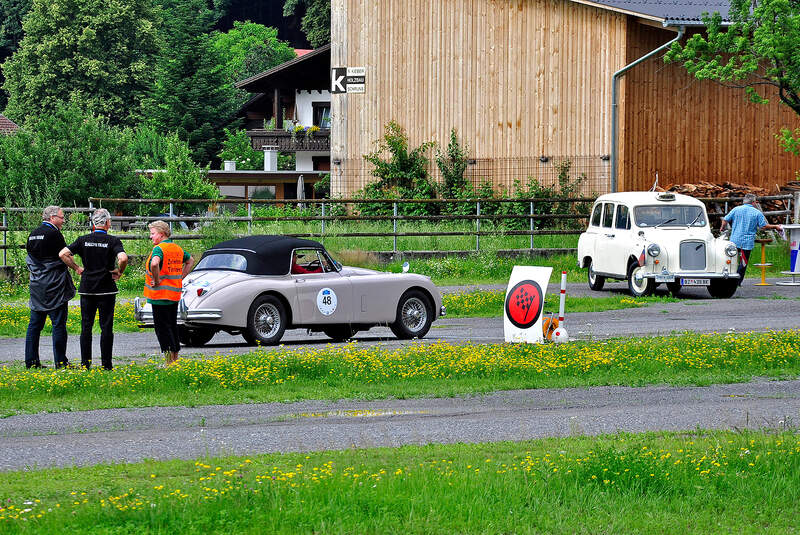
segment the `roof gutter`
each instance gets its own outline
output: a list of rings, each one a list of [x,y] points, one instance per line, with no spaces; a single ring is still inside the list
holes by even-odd
[[[669,47],[682,38],[685,32],[685,26],[682,25],[678,27],[678,33],[676,37],[668,42],[662,45],[615,72],[612,77],[611,144],[611,192],[617,192],[618,166],[618,88],[618,81],[625,73],[637,65]]]

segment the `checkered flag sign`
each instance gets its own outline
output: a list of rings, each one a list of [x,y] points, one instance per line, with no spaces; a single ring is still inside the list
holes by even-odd
[[[540,286],[534,281],[528,280],[524,280],[513,287],[507,296],[505,304],[506,315],[511,323],[520,328],[527,328],[537,321],[540,314],[543,298],[543,294]]]
[[[534,300],[534,297],[529,294],[525,288],[520,288],[516,295],[516,305],[520,308],[525,311],[525,320],[527,320],[530,310]]]

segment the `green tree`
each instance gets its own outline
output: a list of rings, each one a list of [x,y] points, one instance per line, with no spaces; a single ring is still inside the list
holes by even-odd
[[[331,21],[330,8],[330,0],[285,0],[284,7],[284,16],[289,17],[301,12],[303,13],[301,20],[301,28],[305,34],[308,41],[315,49],[330,42],[330,25]]]
[[[165,131],[176,131],[181,139],[189,142],[194,160],[204,166],[219,152],[221,129],[231,120],[234,104],[232,81],[227,78],[227,67],[213,47],[208,33],[214,24],[216,14],[206,6],[205,0],[163,0],[164,24],[162,31],[164,38],[164,52],[160,57],[156,71],[154,88],[147,102],[148,117],[152,125]]]
[[[729,87],[743,89],[750,100],[759,103],[767,103],[769,99],[757,91],[760,87],[771,86],[776,89],[779,99],[800,116],[800,3],[796,0],[732,0],[729,14],[730,24],[725,23],[719,13],[704,14],[703,19],[707,32],[693,35],[684,45],[675,43],[664,59],[669,62],[682,62],[690,74],[700,79],[714,80]],[[784,147],[790,150],[793,133],[784,129],[780,136],[784,141]],[[800,137],[800,129],[793,134]]]
[[[0,0],[0,63],[2,63],[16,51],[20,42],[24,36],[24,32],[22,26],[22,21],[29,11],[31,6],[31,0]],[[7,92],[0,90],[0,111],[5,108],[7,101]],[[3,86],[5,79],[0,71],[0,88]]]
[[[391,121],[386,125],[383,138],[377,142],[377,150],[364,156],[364,159],[374,165],[372,173],[379,181],[367,185],[358,196],[365,198],[407,198],[428,199],[436,197],[436,187],[429,177],[427,169],[429,162],[427,154],[434,144],[430,142],[424,143],[418,147],[410,149],[407,135],[404,129],[395,122]],[[403,204],[401,210],[406,215],[432,214],[437,210],[432,203]],[[373,209],[378,213],[390,207],[374,207],[363,205],[364,214]],[[384,159],[385,154],[388,158]]]
[[[120,197],[138,197],[139,179],[133,172],[132,160],[118,128],[111,126],[106,119],[85,113],[75,104],[57,107],[51,114],[29,120],[15,135],[0,136],[0,193],[8,205],[31,203],[35,205],[54,201],[67,205],[85,206],[89,196]]]
[[[216,186],[207,180],[208,167],[200,168],[192,159],[190,149],[187,143],[174,134],[167,139],[166,160],[166,171],[142,177],[141,194],[142,198],[151,199],[214,199],[219,197],[219,192]],[[180,212],[195,212],[202,207],[186,203],[175,208]]]
[[[292,47],[287,43],[278,39],[278,29],[247,21],[245,22],[235,21],[232,29],[225,33],[215,32],[211,38],[211,45],[225,64],[228,79],[232,80],[243,79],[293,59],[296,55]],[[256,72],[251,72],[244,67],[248,66],[247,59],[255,49],[262,60],[259,66],[260,70]]]
[[[244,170],[252,170],[263,169],[264,157],[264,153],[253,149],[250,140],[245,130],[232,130],[224,129],[225,137],[222,143],[222,150],[218,155],[220,160],[236,161],[237,169]]]
[[[74,102],[91,113],[107,117],[112,124],[133,124],[141,112],[141,102],[150,85],[152,68],[157,52],[157,15],[151,0],[33,0],[31,11],[23,21],[25,35],[14,55],[4,63],[3,70],[6,80],[4,87],[9,94],[7,114],[17,120],[53,112],[62,102]]]

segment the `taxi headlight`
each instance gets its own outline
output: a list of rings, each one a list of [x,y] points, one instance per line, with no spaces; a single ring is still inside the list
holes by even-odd
[[[655,257],[659,256],[661,252],[660,247],[656,244],[650,244],[647,248],[647,252],[649,256],[654,257]]]
[[[738,250],[735,244],[731,243],[729,243],[725,248],[725,253],[727,256],[732,257],[736,256]]]

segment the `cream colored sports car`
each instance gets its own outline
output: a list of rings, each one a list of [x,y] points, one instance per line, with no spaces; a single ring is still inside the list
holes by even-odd
[[[408,273],[392,273],[342,266],[334,261],[322,245],[314,241],[283,236],[257,235],[221,242],[205,252],[195,268],[184,280],[182,297],[178,308],[181,342],[190,346],[204,345],[219,331],[242,335],[250,344],[273,345],[279,343],[286,329],[300,328],[323,332],[332,339],[339,341],[351,338],[358,332],[379,325],[387,325],[399,339],[423,338],[434,320],[445,314],[440,293],[429,277]],[[152,327],[152,306],[137,298],[135,302],[135,316],[141,327]]]

